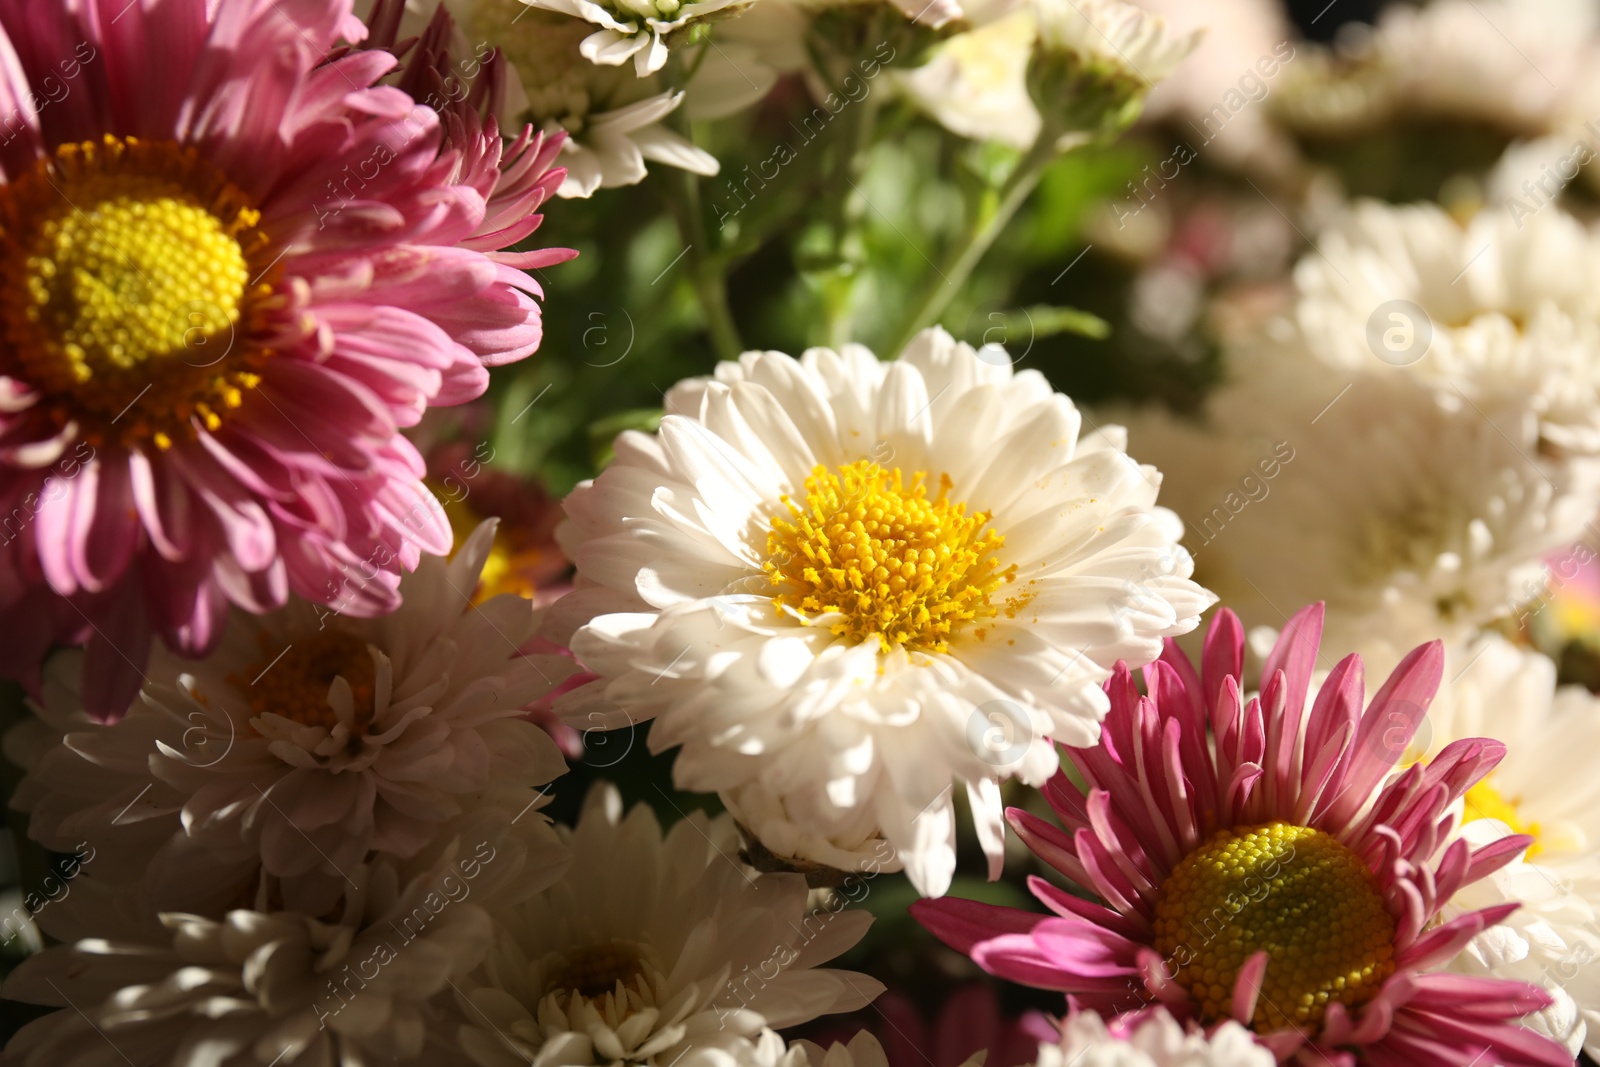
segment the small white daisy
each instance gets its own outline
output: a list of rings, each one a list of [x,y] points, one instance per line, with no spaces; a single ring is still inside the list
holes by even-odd
[[[531,602],[507,593],[475,606],[470,601],[495,532],[492,520],[479,526],[452,560],[429,556],[401,582],[402,606],[391,616],[356,620],[298,600],[267,616],[235,615],[218,650],[201,662],[155,654],[138,703],[112,727],[86,722],[68,686],[52,685],[41,715],[49,743],[39,744],[37,723],[9,745],[30,771],[12,802],[31,813],[30,834],[50,847],[70,849],[86,838],[102,853],[95,876],[141,887],[149,908],[219,915],[233,902],[265,894],[309,915],[323,915],[348,886],[348,870],[377,854],[409,858],[428,846],[444,823],[479,806],[527,813],[518,832],[546,837],[552,857],[560,854],[536,810],[543,798],[535,789],[565,772],[565,760],[547,734],[521,710],[571,675],[571,659],[519,653],[538,623]]]
[[[1515,901],[1522,905],[1503,922],[1477,936],[1450,969],[1522,980],[1545,988],[1557,1003],[1527,1019],[1526,1024],[1577,1051],[1600,1054],[1600,779],[1593,773],[1592,755],[1600,749],[1600,700],[1581,686],[1556,687],[1556,665],[1542,654],[1514,646],[1497,635],[1487,635],[1457,655],[1463,663],[1443,702],[1430,712],[1430,756],[1458,738],[1482,736],[1504,743],[1507,753],[1494,772],[1465,795],[1462,833],[1478,848],[1515,833],[1533,837],[1525,856],[1453,896],[1446,916]]]
[[[125,1067],[129,1062],[192,1067],[360,1067],[381,1062],[423,1062],[440,1067],[468,1067],[454,1043],[449,985],[482,960],[493,935],[483,903],[499,894],[516,894],[524,869],[495,832],[468,818],[456,837],[421,866],[397,867],[388,861],[351,867],[337,913],[321,919],[294,912],[235,909],[216,919],[171,912],[161,914],[155,936],[131,936],[114,929],[51,948],[21,964],[5,981],[5,997],[62,1009],[26,1025],[6,1047],[7,1062],[24,1067]]]
[[[1046,54],[1066,56],[1087,69],[1130,80],[1148,89],[1164,79],[1198,46],[1204,30],[1174,33],[1164,18],[1120,0],[1034,0],[1033,7],[1037,28],[1039,49]]]
[[[580,46],[582,56],[595,65],[618,66],[632,60],[635,72],[641,78],[659,71],[666,63],[668,50],[666,37],[687,27],[690,23],[751,0],[519,0],[529,6],[573,17],[598,28],[586,34]]]
[[[1032,145],[1040,130],[1040,117],[1027,91],[1025,72],[1036,38],[1035,16],[1025,7],[938,44],[924,65],[894,78],[904,95],[951,132],[976,140],[991,140],[1023,149]]]
[[[691,813],[664,835],[648,805],[636,805],[624,818],[616,789],[602,783],[591,790],[575,829],[559,831],[571,850],[572,864],[560,880],[521,903],[495,911],[494,947],[480,968],[459,983],[460,1046],[479,1067],[515,1067],[519,1064],[601,1065],[691,1063],[733,1051],[768,1027],[788,1027],[827,1014],[864,1008],[884,987],[859,973],[819,967],[860,940],[872,918],[865,911],[811,911],[804,879],[794,874],[758,875],[738,861],[738,834],[730,818]]]
[[[1062,1022],[1060,1044],[1041,1044],[1035,1067],[1275,1067],[1277,1057],[1255,1041],[1250,1031],[1234,1021],[1225,1021],[1208,1032],[1183,1027],[1162,1008],[1154,1008],[1135,1023],[1119,1021],[1110,1028],[1094,1012],[1078,1012]]]
[[[1214,597],[1193,583],[1177,517],[1154,505],[1161,476],[1126,456],[1120,427],[1082,433],[1081,413],[1036,371],[1014,372],[1002,349],[974,349],[929,329],[895,362],[881,362],[863,347],[810,350],[798,361],[776,352],[751,352],[669,392],[659,434],[624,433],[611,467],[570,495],[558,539],[578,567],[575,593],[551,608],[552,633],[602,678],[562,699],[557,709],[589,727],[652,720],[652,750],[683,746],[674,771],[680,788],[718,792],[747,816],[776,812],[772,826],[797,822],[801,841],[760,821],[746,827],[771,850],[802,861],[832,863],[837,853],[869,851],[875,834],[889,842],[887,870],[902,865],[925,894],[943,893],[954,866],[953,780],[966,783],[985,848],[997,863],[1003,830],[998,782],[1013,775],[1039,785],[1058,767],[1053,743],[1092,744],[1108,702],[1099,685],[1118,659],[1144,665],[1160,655],[1163,637],[1191,630]],[[751,786],[774,801],[744,802]]]
[[[684,93],[663,88],[655,77],[640,77],[614,66],[596,66],[581,51],[591,32],[586,22],[526,5],[519,0],[446,0],[446,6],[458,24],[463,54],[471,54],[470,42],[489,42],[505,56],[509,76],[502,118],[510,129],[527,122],[549,134],[566,132],[560,162],[568,172],[558,192],[561,197],[588,197],[598,189],[635,185],[646,177],[648,161],[711,177],[719,172],[718,160],[662,124],[684,101]]]

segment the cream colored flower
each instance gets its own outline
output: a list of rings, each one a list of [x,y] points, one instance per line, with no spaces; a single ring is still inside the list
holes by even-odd
[[[31,813],[30,834],[48,846],[70,850],[86,839],[100,852],[93,874],[141,892],[149,912],[181,909],[219,917],[235,901],[273,898],[310,915],[324,915],[348,887],[348,871],[378,855],[406,859],[426,849],[449,820],[480,807],[525,817],[517,831],[558,863],[561,853],[537,811],[544,797],[537,789],[565,771],[565,760],[544,731],[523,717],[522,709],[566,678],[574,667],[566,657],[522,655],[518,650],[537,625],[531,602],[510,594],[472,605],[478,573],[492,543],[494,523],[479,526],[451,561],[428,556],[401,582],[402,606],[391,616],[356,620],[298,600],[267,616],[234,615],[220,648],[201,662],[155,654],[139,702],[114,726],[87,723],[67,685],[52,685],[41,717],[51,738],[41,746],[35,725],[7,747],[28,761],[29,772],[12,802]]]
[[[1538,420],[1541,450],[1600,455],[1600,363],[1592,355],[1600,345],[1600,239],[1553,205],[1523,219],[1505,210],[1486,211],[1464,227],[1436,205],[1395,206],[1367,201],[1340,215],[1318,238],[1318,251],[1304,257],[1296,269],[1295,331],[1283,340],[1342,372],[1404,374],[1425,383],[1442,405],[1494,415],[1525,412]]]
[[[624,816],[616,789],[602,784],[592,789],[575,829],[560,831],[572,854],[572,865],[560,880],[519,904],[495,911],[494,946],[481,967],[458,984],[462,1018],[459,1045],[479,1066],[627,1064],[724,1064],[768,1027],[789,1027],[825,1014],[862,1008],[883,989],[876,979],[820,966],[858,941],[872,920],[865,911],[809,912],[805,880],[794,874],[758,875],[738,861],[738,836],[731,819],[692,813],[664,835],[647,805],[638,805]]]
[[[24,1067],[111,1067],[132,1062],[173,1067],[361,1067],[380,1062],[426,1062],[432,1067],[467,1067],[454,1044],[449,986],[479,962],[491,945],[492,929],[481,903],[497,894],[519,893],[521,865],[481,823],[468,818],[445,847],[436,849],[425,864],[397,867],[388,861],[352,866],[337,909],[321,919],[294,912],[235,909],[218,918],[164,912],[155,935],[129,934],[101,921],[102,934],[51,948],[23,963],[5,980],[5,997],[61,1008],[25,1026],[6,1046],[6,1061]]]
[[[505,55],[510,74],[503,120],[519,125],[526,122],[548,133],[567,132],[560,161],[568,174],[558,193],[564,197],[588,197],[598,189],[638,184],[647,173],[646,161],[675,167],[708,177],[718,173],[718,160],[663,124],[665,119],[684,102],[684,93],[664,88],[654,76],[636,76],[632,70],[592,63],[581,53],[593,27],[579,19],[525,5],[519,0],[446,0],[466,42],[490,43]]]
[[[1036,38],[1036,18],[1031,9],[1023,8],[972,30],[957,35],[937,46],[926,64],[896,77],[897,84],[908,98],[951,132],[976,140],[992,140],[1022,149],[1031,146],[1038,134],[1041,120],[1027,90],[1025,72]]]
[[[1129,78],[1148,89],[1164,79],[1198,46],[1204,30],[1174,33],[1164,18],[1119,0],[1034,0],[1033,7],[1041,52],[1069,56],[1087,68]]]

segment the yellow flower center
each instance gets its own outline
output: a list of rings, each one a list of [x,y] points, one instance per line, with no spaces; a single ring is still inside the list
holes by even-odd
[[[1233,988],[1239,971],[1254,953],[1267,951],[1268,964],[1252,1022],[1255,1030],[1267,1032],[1293,1025],[1302,1028],[1319,1025],[1331,1001],[1354,1006],[1372,997],[1392,972],[1395,922],[1385,907],[1374,875],[1357,855],[1333,837],[1315,829],[1274,822],[1258,826],[1222,830],[1180,862],[1161,887],[1155,915],[1156,947],[1179,983],[1200,1007],[1200,1016],[1206,1023],[1231,1017]]]
[[[214,429],[259,381],[258,370],[270,353],[255,340],[271,303],[273,260],[269,239],[257,227],[260,215],[241,191],[191,148],[107,136],[104,141],[67,144],[0,191],[0,370],[37,388],[58,425],[77,424],[79,436],[95,443],[133,444],[149,440],[163,449],[198,426]]]
[[[951,480],[942,474],[937,495],[929,500],[923,471],[913,475],[908,486],[899,468],[888,471],[865,459],[831,471],[819,465],[807,479],[805,509],[782,497],[791,515],[771,520],[764,570],[778,591],[772,599],[780,611],[788,608],[806,617],[836,611],[830,632],[857,644],[875,638],[884,652],[895,646],[943,654],[949,638],[968,622],[997,616],[999,610],[990,599],[1002,582],[1015,581],[1016,566],[1001,569],[995,554],[1005,541],[1000,533],[985,529],[990,513],[967,514],[965,504],[948,500]]]
[[[333,680],[342,676],[351,688],[358,735],[370,722],[374,712],[375,667],[366,642],[357,636],[329,629],[308,638],[297,638],[285,649],[264,650],[264,659],[239,675],[228,679],[244,691],[253,715],[275,714],[303,725],[333,729],[339,720],[328,699]]]
[[[1536,839],[1527,847],[1524,857],[1530,859],[1541,853],[1543,849],[1539,837],[1541,828],[1538,822],[1523,822],[1519,815],[1518,798],[1506,798],[1486,778],[1468,790],[1463,799],[1464,809],[1462,825],[1479,819],[1490,818],[1504,822],[1515,834],[1528,834]]]
[[[615,992],[619,983],[627,990],[645,971],[644,955],[640,946],[630,942],[615,940],[582,946],[553,956],[548,961],[544,985],[545,995],[552,993],[596,999]]]

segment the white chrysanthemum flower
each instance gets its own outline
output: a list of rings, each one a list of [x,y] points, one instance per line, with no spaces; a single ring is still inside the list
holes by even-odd
[[[825,1049],[815,1043],[804,1040],[798,1041],[789,1047],[788,1056],[781,1063],[781,1067],[869,1067],[889,1067],[889,1060],[878,1039],[869,1031],[861,1030],[846,1043],[838,1042]],[[961,1063],[958,1067],[982,1067],[987,1055],[986,1050],[980,1050]],[[769,1067],[773,1062],[769,1054],[760,1060],[760,1067]]]
[[[1587,35],[1594,16],[1574,17],[1577,9],[1502,0],[1434,0],[1422,7],[1389,4],[1381,15],[1371,45],[1379,63],[1394,74],[1403,106],[1415,112],[1490,122],[1521,131],[1538,131],[1552,128],[1592,61],[1592,44]]]
[[[218,920],[171,912],[160,915],[159,937],[129,939],[114,931],[52,948],[24,962],[4,983],[5,997],[62,1008],[25,1026],[6,1047],[6,1062],[25,1067],[123,1067],[130,1062],[187,1067],[361,1067],[380,1062],[423,1062],[440,1067],[468,1067],[455,1045],[449,985],[479,963],[490,946],[491,924],[481,902],[519,891],[523,856],[508,856],[502,839],[478,835],[483,828],[469,819],[458,836],[419,869],[398,870],[388,861],[351,867],[339,908],[330,917],[316,918],[295,912],[232,910]]]
[[[553,741],[520,710],[571,675],[570,659],[520,653],[538,623],[531,602],[509,593],[474,606],[471,598],[495,531],[492,520],[479,526],[451,561],[430,556],[401,581],[402,606],[390,616],[357,620],[298,600],[264,617],[235,613],[216,652],[196,662],[156,653],[138,701],[124,718],[110,727],[86,722],[69,687],[52,685],[42,717],[53,738],[40,752],[35,725],[9,746],[30,770],[12,802],[31,812],[30,834],[49,847],[69,849],[88,839],[100,851],[95,876],[142,885],[150,908],[220,915],[229,902],[266,893],[307,914],[323,915],[348,885],[347,871],[376,854],[408,858],[428,846],[443,824],[466,810],[487,806],[519,813],[539,804],[537,788],[564,772],[566,763]],[[542,815],[523,819],[524,832],[549,836]]]
[[[568,172],[558,192],[561,197],[588,197],[598,189],[638,184],[647,174],[646,160],[712,177],[720,170],[716,159],[661,123],[684,102],[684,93],[664,89],[654,77],[640,77],[614,66],[597,66],[580,53],[591,33],[588,23],[524,5],[520,0],[444,0],[460,29],[463,55],[472,53],[467,42],[491,42],[506,58],[509,75],[502,118],[517,124],[530,123],[547,133],[566,132],[560,162]]]
[[[1033,10],[1023,7],[981,27],[957,35],[937,46],[926,64],[896,77],[896,84],[909,99],[951,132],[976,140],[991,140],[1025,149],[1034,143],[1042,122],[1028,92],[1025,74],[1037,33]]]
[[[1045,53],[1067,56],[1086,67],[1129,79],[1148,88],[1163,80],[1197,47],[1204,31],[1196,30],[1181,34],[1172,32],[1165,18],[1119,0],[1033,0],[1039,47]]]
[[[1428,384],[1442,404],[1497,414],[1508,409],[1537,416],[1543,441],[1564,452],[1600,454],[1600,363],[1593,355],[1600,343],[1600,240],[1553,205],[1523,218],[1504,210],[1486,211],[1464,228],[1437,205],[1394,206],[1365,201],[1343,215],[1319,237],[1317,253],[1308,254],[1295,269],[1297,329],[1288,341],[1343,372],[1406,374]]]
[[[1200,1030],[1187,1030],[1162,1009],[1155,1009],[1133,1024],[1117,1023],[1110,1030],[1100,1016],[1090,1012],[1079,1012],[1062,1022],[1062,1040],[1058,1045],[1041,1044],[1036,1067],[1275,1067],[1277,1057],[1255,1041],[1250,1031],[1232,1020],[1217,1025],[1209,1034]]]
[[[1397,663],[1407,650],[1435,638],[1464,643],[1485,623],[1513,613],[1543,583],[1543,555],[1577,539],[1600,497],[1595,463],[1549,464],[1540,455],[1534,419],[1505,417],[1493,421],[1479,408],[1445,409],[1431,391],[1406,376],[1338,374],[1293,354],[1256,374],[1249,370],[1215,398],[1217,423],[1258,442],[1285,441],[1295,454],[1259,499],[1231,515],[1220,500],[1207,514],[1184,515],[1192,527],[1220,531],[1198,549],[1207,581],[1247,618],[1284,619],[1294,606],[1326,599],[1328,645],[1361,651],[1372,672]]]
[[[773,1031],[762,1031],[757,1039],[744,1041],[729,1049],[735,1067],[889,1067],[889,1060],[879,1041],[870,1031],[861,1030],[846,1043],[838,1042],[826,1049],[809,1040],[798,1040],[789,1045]],[[962,1062],[961,1067],[982,1067],[987,1054],[981,1050]]]
[[[1540,985],[1555,998],[1555,1005],[1526,1019],[1527,1025],[1577,1051],[1600,1054],[1600,779],[1593,773],[1592,756],[1600,747],[1600,699],[1579,686],[1557,688],[1555,663],[1539,653],[1515,647],[1498,635],[1487,635],[1458,655],[1466,663],[1447,691],[1448,700],[1430,713],[1430,756],[1458,738],[1482,736],[1504,742],[1507,754],[1494,772],[1465,795],[1462,833],[1478,848],[1515,832],[1535,838],[1524,857],[1456,893],[1446,915],[1512,902],[1522,905],[1501,923],[1477,936],[1450,968],[1470,974],[1490,974]]]
[[[789,1027],[826,1014],[864,1008],[883,988],[865,974],[818,967],[857,942],[871,923],[871,915],[858,911],[808,913],[808,889],[799,874],[757,874],[739,862],[737,831],[730,818],[691,813],[664,835],[648,805],[637,805],[624,817],[616,789],[604,783],[591,790],[575,830],[560,830],[572,853],[572,864],[561,880],[521,903],[495,912],[494,947],[481,968],[460,983],[461,1046],[479,1067],[510,1067],[530,1063],[569,1065],[632,1064],[710,1063],[768,1027]]]
[[[659,435],[623,434],[612,466],[569,496],[559,540],[579,567],[575,593],[552,608],[552,630],[602,679],[565,697],[558,709],[591,727],[654,719],[649,742],[655,751],[682,745],[674,773],[681,788],[716,791],[750,817],[774,807],[741,801],[751,786],[782,802],[779,823],[746,825],[769,849],[802,861],[831,863],[827,842],[848,853],[869,851],[876,836],[924,893],[943,893],[954,865],[953,779],[967,783],[984,845],[997,860],[1003,831],[998,782],[1013,775],[1040,785],[1058,765],[1053,743],[1092,744],[1108,702],[1099,685],[1119,658],[1140,665],[1159,656],[1163,637],[1191,630],[1214,597],[1193,583],[1177,517],[1155,504],[1160,475],[1126,456],[1120,427],[1082,435],[1079,411],[1035,371],[1014,372],[1002,349],[972,350],[939,329],[921,333],[897,362],[881,362],[860,346],[810,350],[798,361],[777,352],[751,352],[669,392]]]
[[[635,72],[641,78],[661,70],[666,62],[668,49],[665,37],[685,28],[692,22],[750,0],[517,0],[527,5],[578,19],[592,27],[581,42],[580,49],[582,57],[595,65],[620,66],[632,59]]]

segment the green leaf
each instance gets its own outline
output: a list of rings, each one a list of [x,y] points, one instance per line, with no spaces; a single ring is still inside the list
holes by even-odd
[[[1035,337],[1040,338],[1067,333],[1103,340],[1110,335],[1110,325],[1103,318],[1086,311],[1069,307],[1040,304],[1021,309],[1022,313],[1032,322]]]

